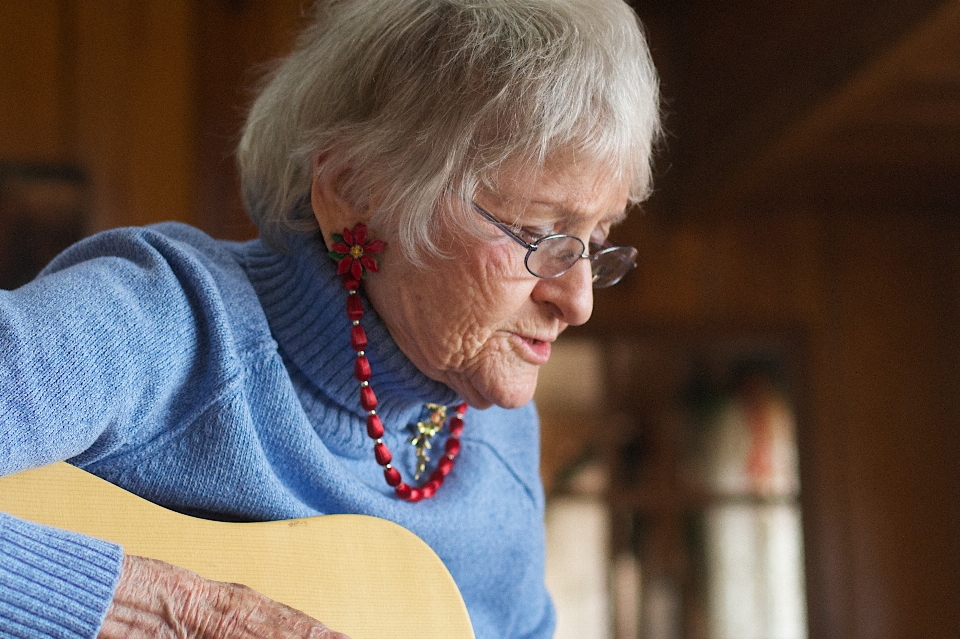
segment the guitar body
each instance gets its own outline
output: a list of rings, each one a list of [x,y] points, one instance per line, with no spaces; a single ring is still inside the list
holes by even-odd
[[[151,503],[68,464],[61,463],[0,478],[0,511],[31,521],[85,534],[121,544],[127,554],[154,558],[192,570],[209,579],[245,584],[269,597],[303,611],[355,639],[470,639],[474,637],[468,614],[453,579],[434,552],[414,534],[391,522],[361,515],[335,515],[283,521],[250,523],[222,523],[181,515]]]

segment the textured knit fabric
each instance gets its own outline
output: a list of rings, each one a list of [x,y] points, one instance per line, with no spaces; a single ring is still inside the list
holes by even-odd
[[[363,513],[392,520],[416,533],[438,553],[462,591],[478,639],[551,637],[555,616],[543,583],[543,495],[538,474],[538,428],[534,408],[469,410],[455,469],[433,499],[410,505],[394,496],[373,456],[358,398],[343,287],[317,238],[302,238],[289,254],[276,254],[257,241],[241,244],[218,242],[187,226],[169,224],[106,232],[78,244],[56,259],[37,280],[12,292],[0,291],[0,475],[65,459],[141,496],[181,512],[227,520],[269,520],[337,513]],[[121,564],[118,548],[0,516],[0,636],[93,637],[106,611]],[[411,480],[415,461],[409,426],[426,417],[424,402],[455,404],[459,398],[447,387],[422,375],[399,350],[373,310],[364,302],[372,377],[395,466]],[[412,599],[430,605],[425,593],[410,593]]]

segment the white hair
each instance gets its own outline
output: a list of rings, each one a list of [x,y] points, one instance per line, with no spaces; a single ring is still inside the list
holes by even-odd
[[[419,263],[425,251],[439,254],[432,231],[434,215],[447,214],[464,231],[479,228],[467,206],[441,206],[453,191],[469,201],[478,188],[495,188],[497,170],[516,162],[535,172],[561,152],[608,166],[613,179],[629,180],[631,202],[645,200],[651,189],[651,151],[660,133],[657,78],[637,16],[622,0],[318,0],[312,24],[300,35],[294,51],[273,71],[252,107],[237,151],[245,203],[264,240],[281,248],[290,232],[317,232],[309,198],[315,158],[320,157],[318,173],[343,176],[341,195],[358,208],[372,207],[370,225],[397,239],[407,258]]]

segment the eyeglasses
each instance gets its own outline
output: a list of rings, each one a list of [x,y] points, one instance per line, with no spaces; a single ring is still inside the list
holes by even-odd
[[[508,225],[499,220],[475,202],[471,202],[474,209],[508,236],[526,249],[525,264],[528,271],[536,277],[546,279],[558,277],[568,271],[581,259],[590,259],[593,288],[604,288],[617,284],[636,264],[637,251],[634,247],[622,246],[613,246],[607,242],[600,246],[598,251],[591,254],[586,253],[586,246],[580,238],[564,234],[551,234],[529,243],[516,234]]]

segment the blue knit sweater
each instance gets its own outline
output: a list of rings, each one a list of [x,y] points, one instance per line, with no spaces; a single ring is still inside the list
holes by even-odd
[[[189,226],[166,224],[147,228],[110,231],[84,241],[57,258],[36,281],[12,292],[0,291],[0,476],[64,459],[148,499],[186,513],[236,520],[267,520],[336,513],[364,513],[392,520],[415,532],[440,555],[463,593],[478,639],[551,637],[555,616],[543,583],[543,496],[538,474],[538,426],[533,408],[469,410],[456,467],[433,499],[411,505],[396,499],[375,462],[359,404],[342,285],[316,239],[297,240],[292,254],[276,254],[257,241],[240,244],[215,241]],[[122,551],[111,545],[0,515],[0,636],[94,638],[108,606],[121,567]],[[422,375],[399,350],[371,308],[362,320],[371,344],[368,351],[387,442],[404,477],[411,477],[415,460],[407,426],[423,418],[424,402],[452,404],[458,400],[449,388]]]

